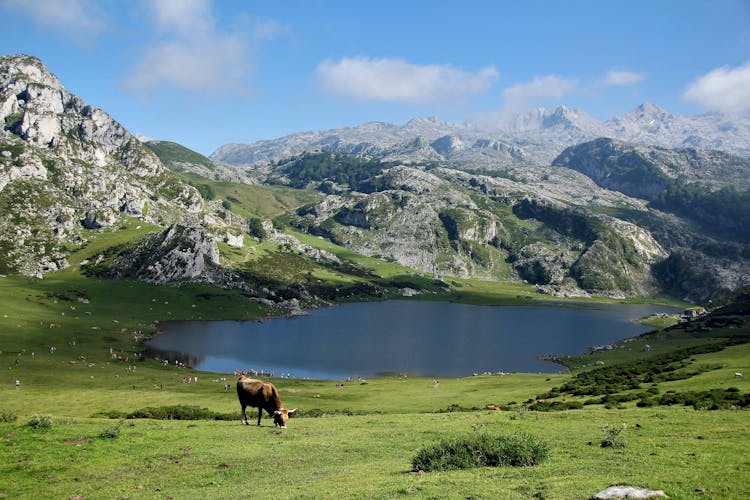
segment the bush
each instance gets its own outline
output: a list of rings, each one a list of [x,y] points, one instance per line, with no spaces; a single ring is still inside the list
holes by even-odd
[[[27,425],[32,428],[38,430],[49,430],[52,426],[52,421],[50,416],[40,414],[36,414],[32,416]]]
[[[113,419],[136,419],[143,418],[159,420],[240,420],[240,416],[239,412],[233,413],[220,413],[212,411],[206,408],[200,408],[196,406],[177,405],[175,406],[147,407],[136,410],[130,413],[115,410],[111,411],[98,413],[93,415],[95,417],[105,417]]]
[[[1,410],[0,411],[0,423],[11,423],[16,421],[18,417],[15,413],[9,411]]]
[[[655,406],[657,404],[654,400],[650,398],[645,397],[641,399],[636,403],[636,407],[642,408]]]
[[[106,439],[114,439],[118,438],[120,433],[120,429],[123,424],[123,422],[121,419],[116,425],[107,427],[100,433],[99,437]]]
[[[626,442],[621,435],[626,428],[625,423],[620,426],[615,426],[607,424],[603,428],[605,433],[605,437],[601,443],[601,447],[607,447],[622,448],[626,446]]]
[[[498,435],[475,434],[464,437],[441,441],[437,444],[426,447],[420,450],[412,460],[412,471],[441,471],[488,466],[533,466],[545,460],[549,454],[549,447],[547,443],[528,434]]]
[[[733,387],[725,390],[719,389],[713,389],[705,391],[689,391],[678,393],[674,391],[669,391],[662,395],[658,401],[660,405],[679,405],[692,406],[696,409],[709,410],[740,408],[745,408],[750,406],[750,393],[743,394],[736,388]]]

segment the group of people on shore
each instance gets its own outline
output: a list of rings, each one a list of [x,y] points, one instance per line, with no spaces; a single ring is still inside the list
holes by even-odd
[[[236,376],[244,375],[245,376],[252,376],[254,377],[259,376],[269,378],[276,378],[277,376],[275,371],[269,371],[250,369],[234,369],[232,373]],[[281,372],[278,376],[278,378],[285,379],[293,379],[295,378],[294,374]]]

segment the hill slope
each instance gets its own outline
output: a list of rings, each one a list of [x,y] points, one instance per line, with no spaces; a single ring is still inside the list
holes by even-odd
[[[139,217],[146,221],[166,224],[199,215],[203,209],[203,202],[196,190],[180,182],[166,170],[156,156],[102,110],[91,107],[78,97],[66,91],[60,82],[37,59],[26,56],[8,56],[0,58],[0,122],[4,123],[0,137],[0,213],[7,221],[0,229],[0,273],[17,272],[40,275],[43,271],[65,268],[68,249],[86,243],[86,231],[115,225],[125,216]]]

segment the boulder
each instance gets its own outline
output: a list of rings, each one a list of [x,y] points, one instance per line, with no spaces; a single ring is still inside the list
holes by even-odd
[[[651,490],[632,486],[618,485],[616,486],[612,486],[595,494],[592,498],[597,500],[616,499],[644,499],[658,497],[667,497],[665,493],[661,490]]]

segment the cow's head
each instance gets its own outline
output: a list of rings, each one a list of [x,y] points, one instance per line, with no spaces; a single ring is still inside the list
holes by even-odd
[[[286,424],[288,420],[288,416],[294,413],[297,409],[288,410],[283,408],[279,409],[281,410],[276,410],[273,415],[274,421],[275,426],[284,429],[286,428]]]

